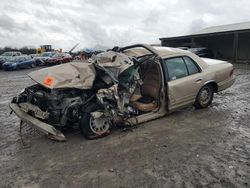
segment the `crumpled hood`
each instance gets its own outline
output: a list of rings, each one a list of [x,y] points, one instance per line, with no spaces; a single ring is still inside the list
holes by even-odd
[[[55,66],[34,71],[28,74],[29,77],[36,82],[46,87],[51,89],[68,88],[87,89],[91,89],[96,76],[95,66],[91,63],[86,63],[72,62],[74,63],[69,63]]]
[[[69,88],[88,89],[92,89],[93,85],[96,75],[96,69],[101,69],[105,71],[107,75],[108,75],[112,78],[114,82],[119,83],[118,77],[123,73],[125,73],[122,78],[125,79],[123,82],[129,81],[133,76],[138,74],[134,68],[134,63],[131,57],[121,53],[110,51],[104,52],[92,57],[92,58],[85,62],[78,62],[68,63],[47,68],[32,72],[28,74],[34,81],[46,87],[51,89],[62,88]]]

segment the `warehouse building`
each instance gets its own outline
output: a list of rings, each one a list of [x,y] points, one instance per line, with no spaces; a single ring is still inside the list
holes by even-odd
[[[219,59],[226,60],[230,61],[234,63],[250,63],[250,22],[243,22],[245,23],[240,23],[227,25],[217,26],[206,28],[199,31],[190,35],[174,37],[164,38],[160,38],[162,46],[179,47],[190,47],[194,48],[199,47],[206,47],[212,51],[214,58]]]

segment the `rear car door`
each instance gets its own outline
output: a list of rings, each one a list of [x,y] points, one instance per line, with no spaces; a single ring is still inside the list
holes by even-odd
[[[203,81],[201,68],[200,68],[196,62],[189,57],[187,56],[182,56],[180,57],[169,58],[164,60],[163,61],[165,75],[168,87],[167,95],[169,100],[169,102],[168,106],[170,111],[174,110],[181,107],[185,106],[189,104],[194,103],[196,97],[200,89],[203,85]]]

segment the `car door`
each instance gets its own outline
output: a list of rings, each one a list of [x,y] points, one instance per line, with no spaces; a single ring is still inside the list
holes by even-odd
[[[25,68],[29,68],[31,66],[31,62],[29,58],[27,57],[25,57],[24,60]]]
[[[20,67],[22,68],[26,68],[27,67],[26,58],[25,57],[21,57],[20,60]]]
[[[35,63],[33,59],[28,56],[25,58],[26,64],[27,69],[28,68],[32,67],[32,64],[36,65],[35,64]]]
[[[202,71],[201,69],[196,62],[189,57],[187,56],[183,56],[179,57],[169,58],[163,61],[166,78],[168,87],[168,91],[167,97],[168,95],[169,102],[168,106],[170,111],[174,110],[181,107],[194,103],[196,97],[201,87],[203,86]]]

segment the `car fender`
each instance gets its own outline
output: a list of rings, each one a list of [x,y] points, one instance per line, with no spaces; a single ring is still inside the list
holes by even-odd
[[[210,84],[212,84],[212,85],[216,87],[214,88],[216,93],[218,89],[218,85],[216,81],[214,80],[210,80],[205,82],[204,82],[203,86]]]

